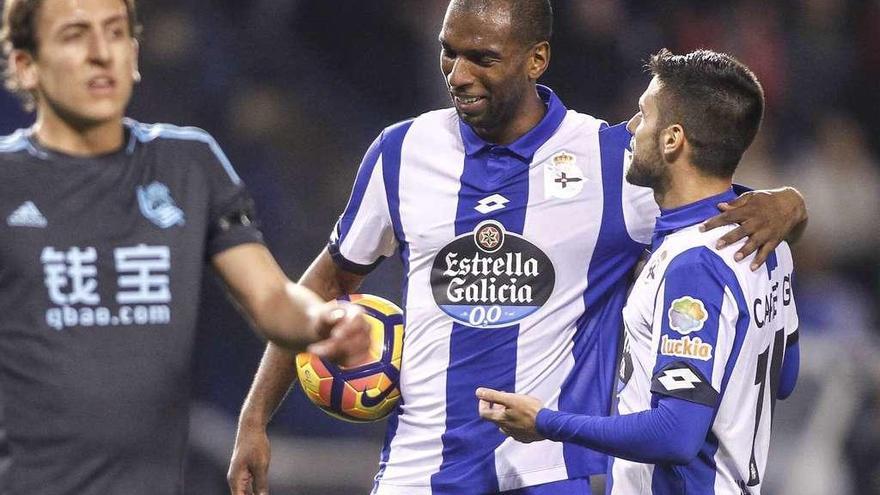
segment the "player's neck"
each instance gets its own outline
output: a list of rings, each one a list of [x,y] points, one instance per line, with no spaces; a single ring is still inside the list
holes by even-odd
[[[122,118],[109,120],[101,123],[79,125],[65,120],[56,115],[48,115],[43,112],[39,112],[33,128],[33,134],[41,145],[51,150],[74,156],[84,157],[104,155],[118,150],[123,146],[124,136]]]
[[[516,141],[537,126],[547,113],[547,107],[535,89],[534,96],[530,95],[523,104],[523,108],[519,111],[507,125],[496,129],[474,129],[479,136],[486,141],[492,143],[506,146]]]
[[[674,174],[670,177],[663,188],[654,188],[654,196],[661,209],[667,210],[684,206],[727,191],[732,185],[731,179],[706,176],[698,173],[691,169],[688,173]]]

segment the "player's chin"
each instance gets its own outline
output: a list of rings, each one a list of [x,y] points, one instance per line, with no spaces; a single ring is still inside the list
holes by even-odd
[[[651,187],[653,183],[648,174],[642,172],[634,160],[625,176],[626,181],[632,185],[644,187]]]
[[[77,109],[78,111],[72,112],[71,119],[85,126],[94,126],[116,121],[120,120],[124,114],[124,107],[113,101],[105,100],[99,100],[86,106]]]
[[[456,107],[457,114],[461,120],[472,127],[477,128],[484,128],[487,120],[485,112],[466,112],[461,110],[460,108]]]

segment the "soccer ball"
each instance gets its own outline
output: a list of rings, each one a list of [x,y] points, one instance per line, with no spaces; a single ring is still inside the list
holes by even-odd
[[[371,327],[371,341],[368,361],[352,367],[342,367],[331,363],[309,353],[301,353],[296,356],[296,366],[299,382],[307,397],[325,412],[337,418],[352,422],[372,422],[386,417],[398,403],[400,397],[399,384],[404,331],[402,310],[393,303],[380,297],[364,294],[353,294],[337,299],[359,305]]]

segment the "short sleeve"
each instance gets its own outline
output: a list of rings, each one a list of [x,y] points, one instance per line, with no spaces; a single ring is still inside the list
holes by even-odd
[[[259,229],[253,199],[227,157],[215,140],[206,133],[204,141],[208,149],[201,159],[206,161],[204,169],[210,192],[209,197],[207,235],[207,253],[210,257],[235,246],[247,243],[264,243],[263,238]]]
[[[328,248],[334,260],[341,268],[354,273],[365,274],[370,272],[385,258],[392,255],[397,246],[391,219],[388,200],[383,173],[382,160],[383,133],[372,144],[362,160],[348,204],[333,229]]]
[[[703,404],[712,407],[717,406],[721,384],[737,331],[737,325],[743,315],[733,291],[740,290],[734,274],[715,253],[704,247],[698,247],[683,252],[670,262],[659,290],[654,315],[655,335],[659,334],[656,363],[652,380],[652,392]]]

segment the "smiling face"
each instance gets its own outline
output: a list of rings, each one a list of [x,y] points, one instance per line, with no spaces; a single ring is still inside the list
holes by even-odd
[[[38,118],[48,119],[58,118],[75,127],[88,127],[121,119],[131,96],[137,70],[137,44],[131,32],[127,9],[122,0],[44,0],[37,15],[35,26],[37,45],[35,53],[19,50],[12,54],[17,79],[21,88],[35,95]]]
[[[453,1],[449,6],[440,35],[441,53],[440,58],[441,68],[459,117],[468,124],[484,139],[494,142],[509,141],[511,130],[518,128],[519,121],[528,119],[528,98],[535,98],[535,82],[546,67],[546,60],[535,60],[536,50],[550,50],[547,43],[530,44],[523,41],[514,33],[511,10],[507,2],[497,2],[484,9],[466,9]]]
[[[635,185],[655,188],[663,183],[666,173],[666,169],[660,147],[660,134],[662,130],[659,116],[658,99],[658,93],[660,89],[660,83],[658,78],[654,77],[645,91],[639,99],[639,112],[634,115],[627,124],[627,129],[633,134],[632,143],[632,161],[626,175],[626,180]]]

